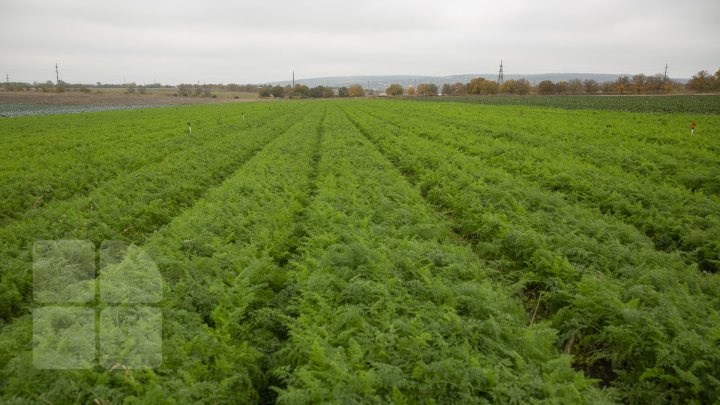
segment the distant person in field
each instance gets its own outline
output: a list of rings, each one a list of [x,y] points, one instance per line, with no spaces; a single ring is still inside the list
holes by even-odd
[[[697,125],[694,121],[693,122],[692,121],[690,125],[691,131],[691,135],[694,135],[694,131]]]

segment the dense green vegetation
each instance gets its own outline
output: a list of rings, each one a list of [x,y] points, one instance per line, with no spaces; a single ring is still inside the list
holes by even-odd
[[[342,100],[167,108],[0,120],[0,175],[3,197],[0,215],[0,397],[6,403],[389,403],[644,403],[711,402],[720,397],[720,201],[720,116],[592,111],[437,102],[429,103],[389,100]],[[164,282],[162,313],[162,366],[152,369],[128,369],[102,360],[87,370],[44,370],[33,365],[33,312],[42,306],[34,298],[32,248],[36,240],[87,239],[99,247],[105,239],[135,243],[154,260]],[[62,334],[56,339],[66,345],[77,344],[77,336]],[[99,280],[117,278],[124,267],[114,267]],[[691,118],[699,123],[693,138],[687,125]],[[34,326],[52,331],[51,321]],[[128,344],[115,334],[114,345]]]
[[[635,112],[676,113],[709,114],[720,114],[720,95],[703,95],[633,96],[606,95],[602,96],[592,95],[568,95],[546,96],[539,95],[525,96],[514,96],[502,95],[500,96],[470,96],[448,97],[412,98],[413,100],[430,101],[434,102],[439,101],[463,103],[471,103],[493,105],[508,105],[558,108],[562,109],[601,110]]]

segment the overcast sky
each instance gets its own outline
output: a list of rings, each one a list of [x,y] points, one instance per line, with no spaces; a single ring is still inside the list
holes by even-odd
[[[9,74],[11,81],[55,80],[54,64],[59,63],[61,80],[88,83],[154,82],[259,83],[289,79],[294,68],[298,78],[330,76],[406,74],[437,75],[496,72],[501,57],[507,74],[548,73],[660,73],[667,62],[670,77],[689,77],[702,69],[713,72],[720,68],[720,0],[499,0],[495,1],[475,0],[248,0],[175,1],[153,0],[75,1],[57,0],[0,0],[0,74]]]

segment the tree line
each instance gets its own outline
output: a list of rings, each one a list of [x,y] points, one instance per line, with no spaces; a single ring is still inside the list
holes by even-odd
[[[183,96],[211,96],[212,91],[231,91],[253,93],[258,92],[259,85],[253,84],[237,84],[233,83],[225,84],[189,84],[183,83],[176,85],[164,85],[160,83],[138,84],[134,82],[118,84],[112,84],[97,82],[95,84],[79,83],[71,83],[60,80],[57,83],[49,80],[45,82],[6,82],[3,87],[7,91],[27,91],[60,92],[70,91],[89,92],[93,90],[110,89],[124,89],[128,93],[146,94],[149,89],[176,89],[174,95]]]
[[[693,91],[704,93],[711,92],[720,92],[720,69],[712,75],[707,71],[703,70],[699,72],[694,76],[690,80],[687,85],[687,88]]]
[[[686,91],[702,93],[720,91],[720,68],[714,75],[702,70],[685,85],[670,79],[661,74],[652,75],[638,74],[630,76],[624,75],[615,80],[601,83],[591,79],[582,80],[578,79],[554,82],[549,80],[544,80],[537,83],[530,83],[527,79],[507,80],[501,83],[479,77],[467,83],[447,83],[439,87],[433,83],[425,83],[405,88],[399,84],[392,84],[385,89],[384,96],[428,96],[447,95],[451,96],[508,94],[513,95],[526,95],[530,94],[547,95],[577,95],[614,94],[618,95],[639,94],[663,94]],[[290,98],[360,97],[377,94],[373,90],[365,89],[359,84],[348,87],[333,88],[322,86],[310,88],[301,83],[294,86],[260,86],[257,91],[261,97]]]
[[[276,86],[265,85],[258,88],[258,93],[260,97],[286,98],[319,98],[342,97],[363,97],[369,92],[358,84],[348,87],[344,87],[335,88],[321,85],[311,88],[305,85],[298,83],[294,87],[289,85],[283,86],[276,85]]]
[[[440,87],[433,83],[425,83],[405,88],[399,84],[392,84],[386,88],[384,94],[388,96],[485,95],[507,94],[514,95],[537,94],[541,95],[618,94],[661,94],[686,91],[700,93],[720,92],[720,69],[713,74],[704,70],[700,71],[685,84],[674,81],[661,74],[650,75],[638,74],[630,76],[624,75],[613,81],[600,83],[592,79],[583,80],[577,79],[556,82],[545,80],[531,84],[527,79],[507,80],[501,83],[479,77],[465,83],[458,82],[444,84]],[[60,80],[57,84],[49,80],[43,83],[7,82],[4,86],[6,91],[46,91],[62,92],[66,90],[88,92],[92,89],[117,88],[125,88],[127,93],[136,93],[145,94],[149,88],[175,88],[177,96],[211,96],[213,90],[223,91],[254,92],[265,98],[319,98],[342,97],[360,97],[383,94],[357,84],[347,87],[337,87],[319,86],[311,88],[302,84],[280,86],[248,84],[180,84],[176,86],[164,85],[157,83],[139,85],[135,83],[111,84],[97,82],[93,84],[69,83]]]

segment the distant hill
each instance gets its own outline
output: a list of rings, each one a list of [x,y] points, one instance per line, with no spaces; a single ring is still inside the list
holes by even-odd
[[[320,85],[332,87],[348,87],[354,84],[360,84],[365,88],[376,90],[384,90],[391,84],[396,83],[405,87],[422,83],[433,83],[440,86],[446,83],[460,82],[465,83],[476,77],[482,77],[489,80],[497,80],[497,74],[460,74],[462,75],[442,76],[396,75],[349,76],[296,79],[296,83],[301,83],[310,87],[315,87]],[[546,73],[542,74],[507,74],[503,76],[505,80],[525,78],[532,83],[537,83],[544,80],[550,80],[554,82],[576,79],[584,80],[589,79],[599,82],[615,81],[619,77],[627,74],[566,73]],[[268,83],[272,85],[286,86],[292,83],[288,80]],[[684,84],[689,79],[672,79]]]

